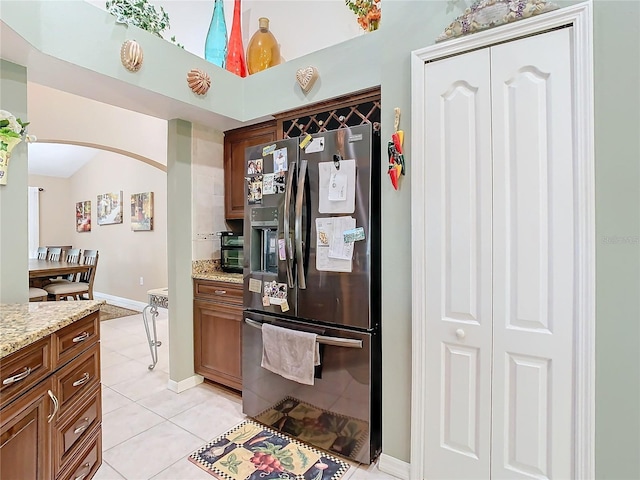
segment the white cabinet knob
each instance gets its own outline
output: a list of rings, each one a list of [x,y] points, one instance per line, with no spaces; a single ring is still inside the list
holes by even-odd
[[[464,330],[462,329],[457,329],[456,332],[455,332],[458,339],[463,339],[465,336],[466,335]]]

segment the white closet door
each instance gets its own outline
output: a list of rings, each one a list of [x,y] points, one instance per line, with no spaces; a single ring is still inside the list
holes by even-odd
[[[576,205],[574,189],[571,70],[572,60],[569,28],[491,47],[494,194],[493,199],[493,298],[494,318],[492,470],[492,479],[543,478],[572,479],[572,458],[573,332],[576,277],[575,268],[574,231],[576,227]]]
[[[490,477],[491,309],[491,152],[489,50],[485,49],[425,65],[425,132],[413,132],[425,138],[426,185],[413,185],[426,191],[425,217],[427,237],[425,248],[426,272],[426,379],[428,390],[425,416],[427,435],[425,442],[425,479],[477,479]]]

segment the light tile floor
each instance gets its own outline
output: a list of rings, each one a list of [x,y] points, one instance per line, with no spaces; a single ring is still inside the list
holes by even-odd
[[[153,371],[147,369],[151,359],[141,314],[101,322],[101,348],[103,419],[103,464],[94,478],[98,480],[160,480],[211,480],[215,478],[187,460],[190,453],[244,420],[240,395],[204,383],[179,394],[167,389],[169,377],[168,348],[168,316],[166,310],[160,308],[157,320],[158,336],[163,345],[158,349],[160,360]],[[377,465],[360,465],[351,462],[350,470],[341,478],[345,480],[390,479],[394,478],[378,470]]]

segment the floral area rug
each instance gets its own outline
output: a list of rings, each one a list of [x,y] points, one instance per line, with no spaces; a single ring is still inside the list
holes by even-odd
[[[275,428],[302,441],[310,443],[320,448],[342,456],[355,458],[358,451],[368,438],[368,427],[366,422],[353,418],[326,411],[292,397],[286,397],[269,409],[254,418],[260,422]]]
[[[302,480],[336,480],[342,477],[350,467],[347,463],[331,455],[304,444],[294,439],[281,434],[252,420],[246,420],[240,424],[194,452],[189,456],[189,460],[220,480],[260,480],[279,479]]]

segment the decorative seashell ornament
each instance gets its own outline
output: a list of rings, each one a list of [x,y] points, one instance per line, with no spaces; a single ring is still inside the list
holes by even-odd
[[[202,95],[206,94],[210,87],[211,82],[210,77],[207,73],[199,69],[193,69],[188,72],[187,77],[187,82],[192,91],[198,95]]]
[[[126,40],[121,47],[121,62],[126,69],[132,72],[137,72],[141,68],[143,61],[143,51],[141,46],[134,40]]]
[[[296,79],[298,83],[302,89],[305,93],[309,91],[312,87],[319,75],[317,70],[314,66],[309,66],[305,68],[298,69],[296,73]]]

